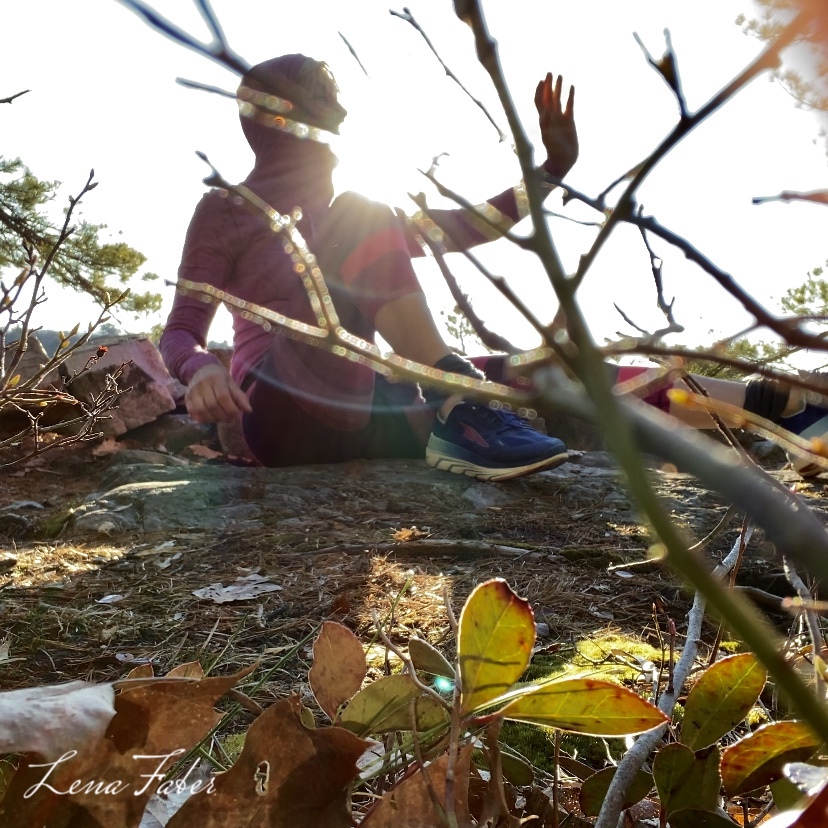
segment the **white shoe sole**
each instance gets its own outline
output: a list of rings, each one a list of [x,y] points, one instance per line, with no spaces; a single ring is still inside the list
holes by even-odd
[[[485,481],[499,481],[512,479],[555,467],[568,460],[568,453],[564,452],[529,465],[507,468],[492,468],[480,466],[465,460],[449,457],[428,448],[426,454],[426,461],[429,466],[436,469],[466,476]]]

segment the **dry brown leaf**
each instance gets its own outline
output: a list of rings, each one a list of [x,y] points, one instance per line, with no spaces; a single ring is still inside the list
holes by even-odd
[[[193,444],[186,448],[187,453],[197,457],[209,460],[219,458],[226,458],[223,452],[213,450],[206,446],[201,444]]]
[[[189,799],[168,823],[168,828],[226,828],[231,825],[237,828],[349,828],[353,825],[348,809],[347,787],[358,773],[356,761],[371,744],[338,727],[308,729],[301,723],[301,704],[296,696],[272,704],[253,724],[248,732],[242,754],[231,769],[214,780],[215,793],[203,792]]]
[[[154,666],[150,663],[144,663],[132,668],[125,678],[127,679],[154,678]]]
[[[340,705],[352,697],[360,688],[365,677],[367,669],[365,655],[362,644],[348,628],[336,622],[325,621],[313,645],[313,664],[309,672],[309,683],[319,706],[333,722]]]
[[[97,738],[77,738],[71,748],[47,765],[38,755],[28,754],[12,779],[0,806],[0,827],[37,826],[44,828],[90,828],[100,826],[132,828],[139,825],[147,801],[157,789],[165,771],[180,757],[209,733],[220,717],[214,708],[215,702],[238,682],[248,670],[232,676],[190,682],[157,680],[125,690],[115,697],[115,714],[104,734]]]
[[[168,672],[166,677],[193,678],[200,679],[204,677],[204,671],[199,662],[195,661],[179,665]]]
[[[392,535],[393,540],[405,543],[429,537],[430,533],[419,529],[415,526],[408,528],[402,528],[395,531]]]
[[[446,798],[446,772],[448,768],[448,754],[443,754],[424,768],[420,768],[411,776],[404,779],[384,795],[378,804],[361,823],[361,828],[432,828],[446,824],[435,808],[429,791],[429,783],[439,804],[444,807]],[[465,826],[471,823],[468,802],[471,746],[467,746],[459,753],[455,770],[455,782],[454,801],[458,824]]]
[[[246,576],[237,578],[235,582],[226,586],[219,583],[212,584],[191,593],[197,597],[219,604],[236,601],[253,599],[262,594],[278,591],[282,591],[283,587],[269,581],[267,577],[256,573],[251,573]]]

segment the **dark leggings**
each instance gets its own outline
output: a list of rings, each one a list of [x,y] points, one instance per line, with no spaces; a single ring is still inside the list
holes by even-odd
[[[246,442],[258,461],[270,467],[342,462],[359,459],[398,458],[422,458],[434,418],[434,410],[425,403],[416,386],[406,383],[391,383],[379,374],[375,379],[373,403],[368,423],[361,429],[349,431],[335,429],[313,419],[301,406],[294,395],[279,385],[265,363],[249,392],[253,413],[244,415],[243,428]],[[507,372],[507,357],[499,355],[470,359],[491,380],[524,389],[531,388],[531,383],[523,378],[509,379]],[[608,366],[616,384],[633,379],[649,369],[635,366],[624,367]],[[643,401],[669,412],[669,400],[664,387],[651,392]]]
[[[281,387],[264,371],[249,392],[253,413],[244,415],[243,426],[245,440],[258,461],[266,466],[275,467],[322,463],[333,463],[361,459],[392,458],[422,458],[434,415],[420,397],[416,386],[390,383],[381,376],[376,377],[372,410],[367,425],[355,431],[341,431],[314,420],[303,409],[292,394]]]

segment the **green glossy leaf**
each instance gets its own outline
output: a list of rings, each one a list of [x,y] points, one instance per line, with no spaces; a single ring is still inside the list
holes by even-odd
[[[583,781],[595,773],[595,769],[588,765],[571,758],[562,756],[559,760],[560,768],[576,778]]]
[[[528,787],[534,784],[534,769],[530,761],[516,752],[500,743],[500,750],[501,768],[503,776],[510,783],[518,787]],[[487,753],[482,750],[475,750],[472,757],[475,767],[491,770]]]
[[[475,710],[502,695],[519,679],[529,662],[535,639],[534,615],[528,602],[518,597],[502,579],[494,579],[479,585],[468,598],[460,616],[458,634],[458,656],[461,692],[461,712],[465,714]]]
[[[723,782],[727,794],[731,797],[766,785],[782,777],[783,766],[790,762],[805,761],[811,757],[820,745],[820,740],[801,722],[783,721],[766,725],[723,751],[721,770]]]
[[[617,684],[593,679],[572,679],[549,682],[519,696],[499,711],[505,718],[533,723],[568,731],[608,737],[640,733],[665,723],[669,718],[651,704],[636,694]]]
[[[448,660],[430,643],[422,639],[414,637],[409,640],[408,649],[411,660],[416,669],[433,675],[455,680],[455,670]]]
[[[726,817],[716,812],[694,808],[689,808],[675,812],[670,816],[668,824],[671,828],[732,828],[738,824]]]
[[[424,695],[407,674],[400,674],[380,678],[357,693],[342,712],[337,724],[359,735],[375,734],[412,729],[412,701],[416,700],[416,718],[419,731],[424,731],[448,723],[448,713],[436,700]]]
[[[758,699],[766,681],[767,672],[754,655],[747,653],[728,657],[716,663],[706,670],[688,695],[681,730],[681,742],[692,750],[698,750],[715,743],[744,719]]]
[[[528,787],[534,783],[534,769],[531,763],[523,757],[502,748],[501,753],[501,766],[504,778],[513,785],[520,787]]]
[[[807,795],[804,793],[795,785],[783,776],[783,777],[771,783],[769,787],[773,798],[774,804],[780,812],[788,811],[801,806]]]
[[[598,816],[606,796],[607,791],[616,772],[616,768],[610,767],[593,774],[586,779],[582,785],[579,794],[579,801],[581,809],[586,816]],[[635,776],[624,800],[623,809],[629,808],[644,798],[654,786],[653,775],[640,770]]]
[[[719,768],[720,753],[716,747],[695,754],[683,744],[674,743],[661,748],[658,752],[653,763],[653,776],[663,810],[668,816],[674,812],[682,809],[699,807],[704,810],[713,810],[717,807],[721,783]]]

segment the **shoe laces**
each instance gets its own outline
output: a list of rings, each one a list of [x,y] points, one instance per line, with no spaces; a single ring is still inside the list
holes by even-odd
[[[480,417],[486,425],[498,433],[515,429],[532,429],[528,422],[511,411],[500,409],[494,409],[484,405],[474,404],[475,411],[476,415]]]

